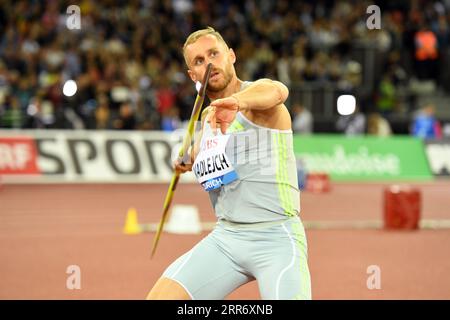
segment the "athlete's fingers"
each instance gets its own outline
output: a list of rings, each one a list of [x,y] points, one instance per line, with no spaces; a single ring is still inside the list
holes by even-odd
[[[211,123],[211,117],[212,119],[214,112],[215,114],[215,108],[213,107],[211,107],[208,112],[206,116],[205,120],[207,123]]]
[[[206,118],[206,121],[210,124],[211,130],[212,128],[213,133],[216,133],[217,127],[216,108],[214,107],[212,107],[210,111],[209,110],[208,114]]]
[[[173,167],[176,172],[183,173],[187,172],[192,170],[192,164],[188,163],[188,164],[182,162],[182,160],[178,158],[173,163]]]
[[[221,122],[220,125],[220,127],[222,134],[226,134],[227,128],[229,127],[229,123],[227,122]]]
[[[190,164],[180,164],[175,166],[175,171],[177,171],[179,173],[185,173],[192,170],[192,165]]]
[[[211,106],[221,108],[221,107],[225,107],[226,105],[226,104],[223,100],[225,99],[218,99],[211,102]]]
[[[237,109],[238,108],[237,99],[233,97],[228,97],[226,98],[218,99],[211,102],[211,106],[214,106],[218,108],[235,109]]]

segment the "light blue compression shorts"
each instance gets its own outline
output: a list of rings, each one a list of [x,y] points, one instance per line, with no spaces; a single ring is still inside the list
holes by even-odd
[[[220,300],[225,298],[237,288],[253,280],[257,280],[261,298],[265,300],[272,300],[311,299],[311,290],[310,275],[307,260],[307,241],[303,225],[298,216],[281,221],[252,224],[238,224],[219,220],[213,231],[194,247],[171,264],[162,275],[179,283],[188,293],[192,299],[209,300]]]

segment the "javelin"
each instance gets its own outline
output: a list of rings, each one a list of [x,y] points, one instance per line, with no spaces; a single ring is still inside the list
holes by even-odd
[[[188,125],[188,129],[184,137],[182,146],[179,152],[179,159],[182,159],[182,163],[189,147],[191,144],[191,138],[194,133],[194,128],[195,124],[198,120],[201,111],[205,96],[206,92],[207,85],[209,80],[212,65],[209,63],[206,70],[200,89],[198,91],[195,102]],[[159,224],[153,241],[153,245],[151,255],[153,257],[157,247],[167,216],[172,200],[180,175],[179,171],[175,171],[172,176],[171,182],[168,189],[165,200],[163,208],[163,212],[162,217]]]

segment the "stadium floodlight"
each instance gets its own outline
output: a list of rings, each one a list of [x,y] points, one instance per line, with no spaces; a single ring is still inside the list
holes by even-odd
[[[356,108],[356,100],[354,96],[352,95],[342,95],[338,97],[337,102],[337,110],[340,115],[350,115],[354,113]]]
[[[73,80],[67,80],[64,85],[63,88],[63,94],[68,97],[70,97],[74,95],[77,91],[77,85],[75,81]]]

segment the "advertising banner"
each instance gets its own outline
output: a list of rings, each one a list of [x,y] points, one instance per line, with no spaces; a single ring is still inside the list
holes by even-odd
[[[304,136],[296,135],[294,139],[294,149],[297,157],[304,165],[307,172],[315,172],[328,173],[333,180],[350,181],[372,181],[395,180],[431,180],[432,176],[424,150],[422,141],[416,138],[407,136],[396,136],[385,138],[371,136],[351,137],[340,135],[324,135]]]
[[[37,182],[47,183],[52,182],[58,183],[71,182],[77,183],[94,182],[142,183],[165,182],[169,181],[172,175],[171,160],[173,150],[178,150],[182,139],[182,132],[170,134],[162,132],[124,131],[86,131],[52,130],[23,130],[19,131],[5,130],[0,130],[0,175],[4,183]],[[183,175],[183,181],[195,181],[193,174]]]
[[[0,175],[3,183],[87,183],[167,183],[172,176],[171,160],[174,153],[178,152],[184,132],[169,133],[154,131],[87,131],[65,130],[0,130]],[[434,174],[448,175],[450,165],[449,156],[450,144],[446,142],[429,142],[426,146],[426,154],[422,140],[406,136],[396,136],[388,138],[369,137],[347,137],[340,135],[323,135],[305,136],[295,135],[294,140],[294,149],[297,157],[305,167],[307,172],[328,173],[334,181],[432,180]],[[195,182],[195,177],[193,173],[182,175],[182,182]]]

